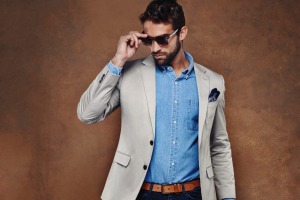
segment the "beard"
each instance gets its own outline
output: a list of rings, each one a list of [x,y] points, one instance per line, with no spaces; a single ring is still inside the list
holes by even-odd
[[[179,38],[178,38],[176,42],[176,44],[175,48],[172,52],[168,53],[162,52],[160,51],[156,52],[152,52],[153,57],[155,61],[156,65],[163,66],[171,66],[171,64],[174,59],[177,55],[181,48],[181,44]],[[155,58],[155,55],[162,55],[166,57],[163,59],[159,59]]]

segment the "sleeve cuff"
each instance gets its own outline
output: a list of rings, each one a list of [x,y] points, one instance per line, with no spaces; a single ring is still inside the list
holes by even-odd
[[[237,200],[234,198],[224,198],[226,199],[222,199],[225,200]]]
[[[119,68],[113,65],[112,61],[111,60],[108,64],[108,68],[110,72],[114,75],[119,76],[121,75],[122,68]]]

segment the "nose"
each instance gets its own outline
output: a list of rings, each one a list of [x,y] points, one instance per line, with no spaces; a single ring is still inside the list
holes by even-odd
[[[159,44],[155,41],[152,41],[151,50],[151,52],[159,52],[157,51],[161,50],[161,48]]]

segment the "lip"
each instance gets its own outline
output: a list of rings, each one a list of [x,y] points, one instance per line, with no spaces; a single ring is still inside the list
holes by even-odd
[[[156,58],[161,58],[165,55],[161,54],[154,54],[153,56]]]

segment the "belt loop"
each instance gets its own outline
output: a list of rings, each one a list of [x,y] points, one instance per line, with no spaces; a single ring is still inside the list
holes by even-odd
[[[184,183],[181,183],[182,187],[182,191],[185,192],[185,188]]]
[[[153,189],[153,185],[155,184],[151,183],[150,182],[150,186],[149,193],[151,194]]]

